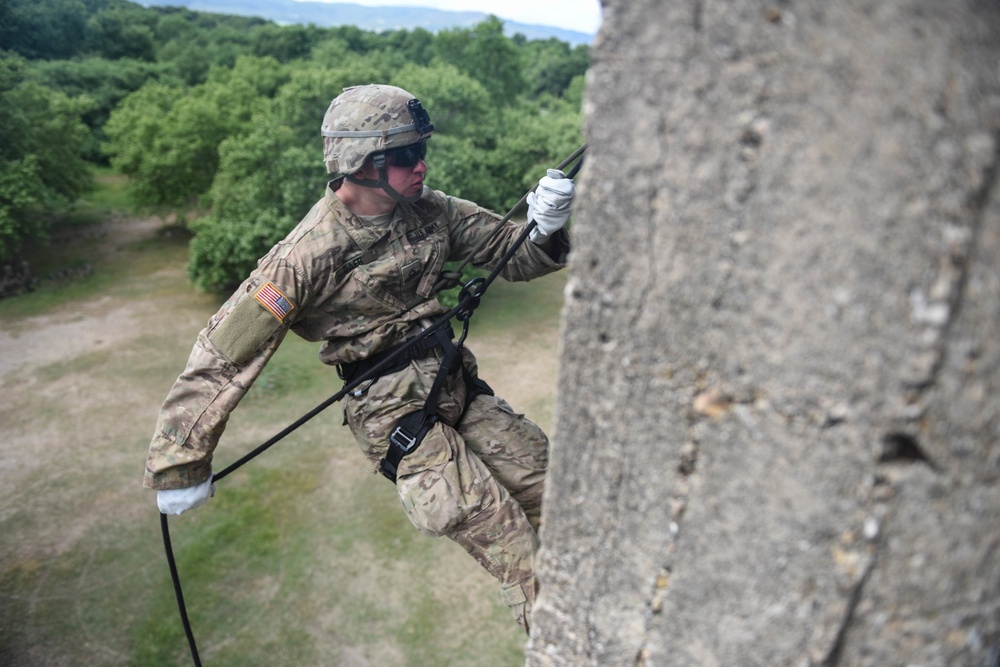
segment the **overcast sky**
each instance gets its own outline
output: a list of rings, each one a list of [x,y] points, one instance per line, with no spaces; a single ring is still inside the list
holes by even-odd
[[[478,11],[496,15],[501,18],[523,23],[553,26],[590,34],[596,33],[601,21],[601,8],[599,0],[343,0],[344,3],[374,6],[418,6],[457,11]],[[338,2],[338,0],[318,0],[325,2]]]

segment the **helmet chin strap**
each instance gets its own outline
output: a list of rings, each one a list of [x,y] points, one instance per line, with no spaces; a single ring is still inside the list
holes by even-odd
[[[385,158],[384,153],[373,156],[373,164],[378,171],[379,180],[357,178],[351,174],[345,175],[345,179],[353,183],[364,187],[377,188],[381,189],[399,204],[409,204],[417,201],[420,197],[422,193],[418,193],[410,197],[406,197],[393,188],[388,182],[388,178]]]

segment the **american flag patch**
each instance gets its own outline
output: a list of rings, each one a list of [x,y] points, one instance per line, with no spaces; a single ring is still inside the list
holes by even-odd
[[[254,298],[280,322],[283,322],[294,306],[269,280],[254,293]]]

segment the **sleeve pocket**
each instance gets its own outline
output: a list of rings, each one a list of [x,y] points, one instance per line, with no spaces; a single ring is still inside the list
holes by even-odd
[[[275,317],[252,298],[245,298],[224,317],[208,335],[213,344],[235,365],[242,366],[249,361],[262,346],[267,341],[284,326]]]

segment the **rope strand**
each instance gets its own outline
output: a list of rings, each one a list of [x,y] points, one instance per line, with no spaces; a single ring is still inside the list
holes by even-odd
[[[202,667],[191,625],[188,616],[171,543],[167,514],[160,513],[161,531],[178,607],[182,623],[193,659],[195,667]]]

